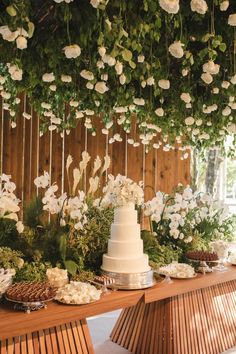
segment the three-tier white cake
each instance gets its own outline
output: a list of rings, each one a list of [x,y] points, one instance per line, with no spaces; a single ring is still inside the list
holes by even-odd
[[[140,226],[137,222],[137,212],[135,209],[134,204],[131,203],[127,205],[118,207],[115,211],[114,216],[114,222],[111,226],[111,231],[110,238],[108,242],[108,253],[103,255],[103,260],[102,269],[107,272],[132,274],[133,273],[141,273],[150,271],[150,267],[148,263],[148,256],[143,253],[143,242],[140,236]]]

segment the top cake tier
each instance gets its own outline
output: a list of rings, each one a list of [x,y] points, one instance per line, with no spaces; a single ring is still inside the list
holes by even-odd
[[[132,224],[137,224],[137,212],[135,209],[133,204],[130,204],[132,205],[122,206],[117,208],[114,212],[114,224],[125,224],[123,225]]]

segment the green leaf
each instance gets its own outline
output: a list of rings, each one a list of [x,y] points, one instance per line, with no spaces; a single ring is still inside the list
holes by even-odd
[[[65,234],[64,234],[62,235],[61,235],[59,243],[59,247],[61,255],[62,258],[65,263],[66,256],[67,242],[67,238]]]
[[[132,61],[129,61],[129,64],[132,69],[135,69],[136,68],[136,64]]]
[[[12,6],[8,6],[6,9],[6,12],[12,17],[16,16],[17,14],[16,9],[11,5]]]
[[[29,22],[28,25],[28,37],[31,38],[32,38],[32,37],[34,33],[35,27],[33,22]]]
[[[132,56],[133,56],[131,51],[127,49],[124,49],[122,52],[122,56],[124,60],[130,62],[132,58]]]
[[[78,265],[73,261],[71,260],[68,260],[64,261],[64,264],[68,272],[73,276],[75,275],[78,269]]]
[[[225,43],[221,43],[219,47],[219,48],[221,52],[226,52],[224,51],[228,48],[227,47]]]

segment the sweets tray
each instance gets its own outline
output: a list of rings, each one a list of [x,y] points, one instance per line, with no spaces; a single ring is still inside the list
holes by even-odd
[[[102,269],[102,273],[107,276],[114,279],[115,283],[110,285],[116,289],[127,290],[145,289],[146,288],[152,287],[156,282],[153,276],[153,272],[154,271],[150,270],[146,272],[138,273],[118,273],[114,272],[106,271]],[[109,285],[106,286],[109,287]]]
[[[19,310],[26,311],[24,312],[29,313],[32,311],[38,310],[42,308],[47,308],[47,306],[46,302],[52,301],[55,298],[50,298],[46,300],[42,300],[29,302],[19,301],[8,298],[5,294],[5,299],[10,302],[14,303],[14,309]]]

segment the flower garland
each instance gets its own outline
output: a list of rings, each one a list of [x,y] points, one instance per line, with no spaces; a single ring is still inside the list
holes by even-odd
[[[236,134],[236,114],[235,88],[236,80],[235,38],[236,14],[233,0],[192,0],[187,3],[183,0],[143,0],[138,2],[95,0],[88,1],[56,0],[37,1],[25,0],[4,1],[0,5],[0,46],[1,52],[0,79],[0,93],[3,99],[3,109],[9,111],[12,127],[16,125],[17,107],[20,101],[17,95],[23,91],[30,96],[35,108],[41,117],[41,135],[47,130],[70,131],[82,118],[86,128],[95,136],[95,130],[93,116],[100,116],[104,123],[103,134],[114,133],[109,142],[122,141],[121,136],[114,131],[115,122],[122,126],[128,136],[128,143],[136,147],[141,143],[168,151],[177,147],[183,151],[183,158],[187,157],[186,149],[191,145],[202,147],[217,145],[223,146],[226,134]],[[131,125],[136,123],[139,133],[139,140],[135,141],[131,133]],[[30,115],[24,111],[24,118],[31,119]],[[65,103],[69,108],[65,114]]]

